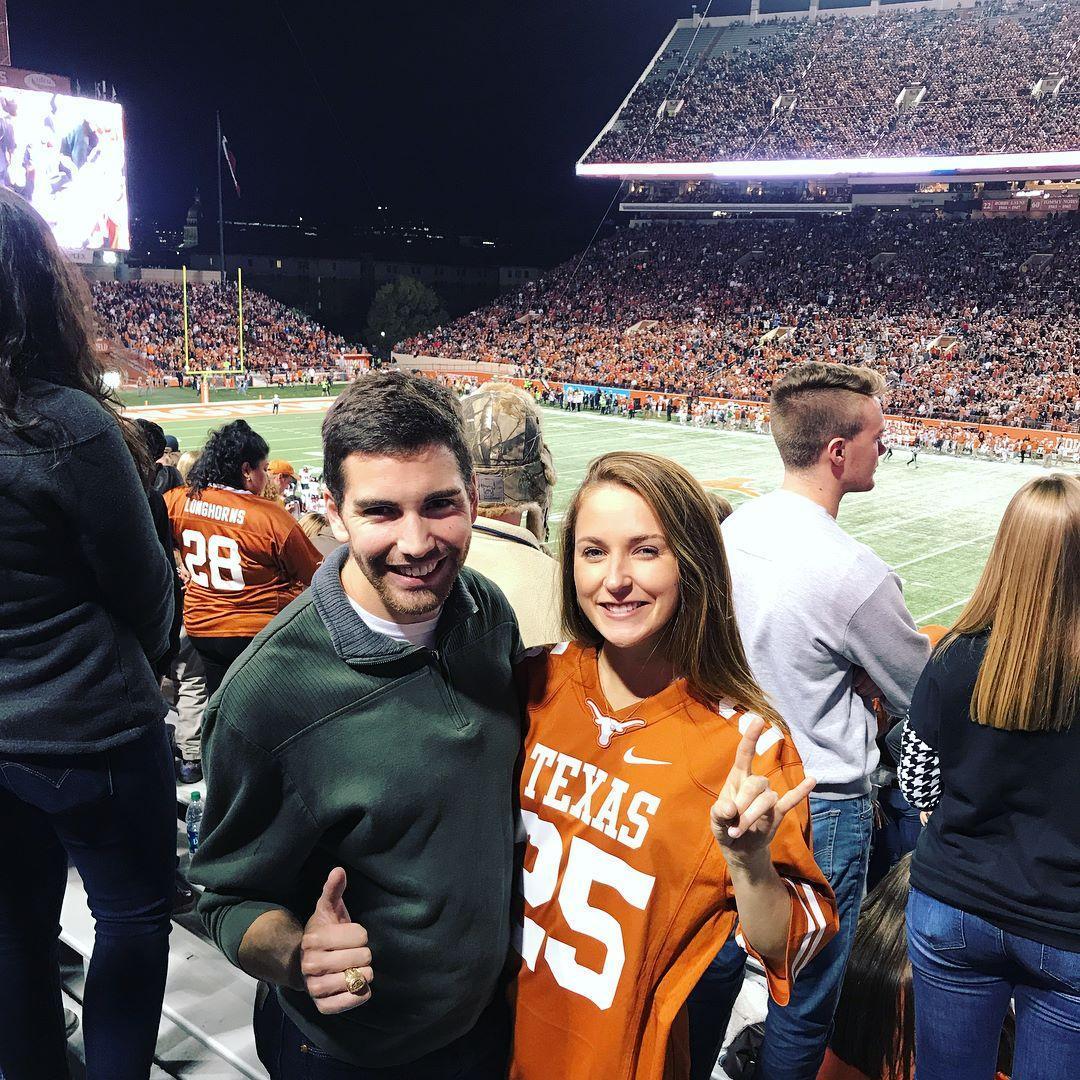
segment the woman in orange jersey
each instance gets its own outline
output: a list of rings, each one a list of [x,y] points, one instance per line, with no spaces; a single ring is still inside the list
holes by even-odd
[[[184,607],[184,626],[205,667],[208,691],[214,693],[232,663],[262,628],[307,586],[323,558],[285,508],[261,496],[267,482],[268,444],[243,420],[235,420],[212,433],[188,475],[186,488],[176,488],[165,495],[175,542],[188,576]]]
[[[528,721],[520,780],[521,815],[526,837],[517,946],[522,958],[514,992],[514,1047],[510,1075],[517,1080],[654,1080],[687,1076],[689,1066],[682,1009],[690,991],[720,946],[733,932],[765,966],[772,996],[786,1004],[793,979],[837,929],[832,892],[813,860],[806,796],[813,787],[780,720],[749,673],[734,618],[729,577],[715,510],[699,484],[678,464],[646,453],[611,453],[593,462],[564,519],[561,560],[564,622],[572,641],[539,650],[523,665]]]

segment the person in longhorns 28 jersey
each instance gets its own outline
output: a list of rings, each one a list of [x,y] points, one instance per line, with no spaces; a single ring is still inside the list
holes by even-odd
[[[729,577],[714,509],[698,483],[677,464],[645,453],[612,453],[594,461],[563,522],[562,567],[563,618],[573,641],[534,651],[519,669],[528,719],[520,777],[523,858],[516,940],[520,961],[512,994],[514,1013],[513,1080],[656,1080],[688,1076],[689,1060],[682,1006],[716,951],[732,933],[765,965],[772,997],[785,1004],[798,973],[837,930],[833,893],[812,858],[807,795],[813,786],[786,731],[749,674],[732,614]]]
[[[187,486],[167,492],[166,499],[175,544],[188,577],[184,607],[185,628],[206,667],[211,693],[218,687],[228,667],[259,632],[307,586],[323,558],[294,519],[282,506],[260,495],[267,482],[267,444],[244,420],[236,420],[213,432],[188,476]]]

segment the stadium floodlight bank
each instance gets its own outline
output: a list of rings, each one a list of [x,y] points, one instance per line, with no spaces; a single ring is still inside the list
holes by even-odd
[[[1011,153],[947,156],[873,157],[855,158],[759,160],[700,162],[577,163],[577,175],[613,179],[754,179],[759,180],[817,178],[852,179],[866,177],[925,181],[950,176],[984,179],[1015,177],[1019,174],[1042,176],[1053,173],[1071,176],[1080,176],[1080,150],[1033,153]]]

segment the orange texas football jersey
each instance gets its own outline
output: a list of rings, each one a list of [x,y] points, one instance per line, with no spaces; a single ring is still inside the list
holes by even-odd
[[[165,494],[174,540],[190,579],[185,591],[184,622],[188,634],[194,637],[252,637],[307,586],[323,558],[296,522],[279,504],[247,492],[223,487],[207,487],[195,498],[187,488],[176,488]]]
[[[710,830],[709,811],[733,764],[741,733],[753,716],[726,704],[713,709],[691,698],[684,679],[632,707],[616,712],[607,704],[598,678],[596,649],[560,644],[529,657],[522,668],[529,717],[520,781],[520,806],[526,842],[515,936],[521,962],[514,992],[514,1046],[510,1076],[516,1080],[659,1080],[664,1076],[672,1025],[701,975],[737,925],[735,901],[724,857]],[[773,999],[785,1005],[793,978],[837,931],[834,896],[813,859],[808,807],[805,802],[787,814],[772,844],[772,858],[790,893],[791,915],[786,964],[767,972]],[[781,795],[803,780],[802,764],[792,742],[770,726],[759,739],[753,768]],[[685,1072],[685,1045],[676,1038],[666,1076]]]

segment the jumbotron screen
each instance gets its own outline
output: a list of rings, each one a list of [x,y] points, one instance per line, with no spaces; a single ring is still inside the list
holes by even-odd
[[[67,250],[128,250],[130,241],[122,106],[114,102],[14,88],[0,88],[0,186],[13,190],[28,200],[48,222],[60,246]]]

